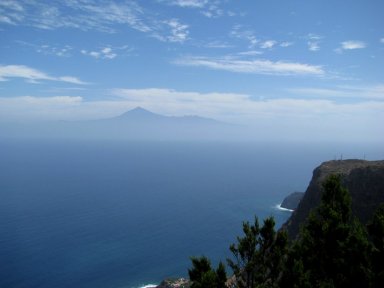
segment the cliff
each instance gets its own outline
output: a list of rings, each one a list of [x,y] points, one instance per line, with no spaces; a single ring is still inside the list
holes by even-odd
[[[322,186],[323,181],[331,174],[340,174],[342,177],[342,183],[348,190],[351,195],[352,201],[352,212],[359,218],[362,223],[367,223],[380,203],[384,203],[384,161],[347,160],[336,160],[323,163],[313,171],[313,176],[307,189],[297,208],[283,226],[283,229],[287,229],[290,238],[293,239],[297,236],[300,226],[308,217],[310,210],[318,206],[321,200]]]

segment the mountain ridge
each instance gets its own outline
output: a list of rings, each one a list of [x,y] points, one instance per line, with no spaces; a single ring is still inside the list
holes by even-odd
[[[172,116],[168,116],[156,113],[153,112],[140,106],[138,106],[135,108],[127,111],[115,117],[110,118],[106,119],[115,120],[121,120],[128,121],[126,120],[139,121],[137,120],[146,121],[169,121],[167,122],[174,121],[178,121],[178,123],[183,122],[197,122],[202,123],[224,125],[229,125],[211,118],[208,118],[196,115]]]
[[[135,117],[138,118],[146,119],[147,118],[164,118],[168,117],[166,116],[152,112],[139,106],[136,107],[136,108],[129,110],[119,115],[108,119],[119,119],[124,120]]]
[[[58,121],[20,124],[4,126],[3,132],[3,136],[20,138],[63,139],[120,140],[159,141],[231,141],[245,138],[244,135],[250,135],[249,133],[245,133],[243,128],[234,124],[230,124],[213,119],[194,115],[176,116],[168,116],[155,113],[139,106],[117,116],[101,119],[77,121]]]

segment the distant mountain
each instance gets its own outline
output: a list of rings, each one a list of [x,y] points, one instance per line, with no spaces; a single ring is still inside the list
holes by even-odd
[[[170,118],[169,117],[154,113],[145,109],[140,107],[137,107],[124,113],[116,117],[110,119],[113,119],[111,120],[131,121],[161,121],[165,119]]]
[[[140,123],[147,123],[152,122],[153,125],[163,124],[168,123],[166,124],[171,124],[171,123],[179,125],[186,124],[195,124],[202,125],[200,124],[215,125],[225,125],[224,123],[217,121],[213,119],[192,115],[182,116],[176,117],[178,116],[166,116],[154,113],[141,107],[137,107],[124,113],[114,118],[110,118],[110,120],[121,121]]]
[[[179,140],[183,141],[196,140],[228,140],[239,139],[240,132],[239,126],[228,124],[211,119],[198,116],[166,116],[154,113],[141,107],[137,107],[118,116],[110,118],[104,119],[84,121],[61,121],[51,122],[29,123],[21,125],[5,127],[2,130],[4,136],[14,137],[41,138],[101,139],[114,140],[151,140],[170,141]]]
[[[142,140],[177,140],[220,139],[227,137],[229,131],[233,129],[231,125],[220,122],[213,119],[205,118],[198,116],[183,116],[179,117],[173,116],[166,116],[154,113],[141,107],[137,107],[122,114],[116,117],[100,120],[92,121],[87,124],[89,126],[86,130],[93,135],[100,135],[100,137],[133,139]]]

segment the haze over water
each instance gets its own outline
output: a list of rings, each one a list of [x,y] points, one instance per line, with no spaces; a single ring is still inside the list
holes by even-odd
[[[228,247],[240,233],[242,220],[252,220],[255,214],[261,219],[273,214],[279,226],[289,216],[289,212],[276,210],[275,206],[289,193],[295,191],[304,191],[310,179],[313,168],[339,151],[347,151],[345,157],[355,157],[370,150],[366,157],[383,157],[380,147],[307,146],[303,145],[208,142],[122,142],[100,141],[24,141],[0,140],[2,160],[0,164],[1,200],[0,206],[1,258],[0,287],[135,287],[151,283],[158,283],[166,277],[186,276],[190,256],[206,255],[216,262],[229,256]]]

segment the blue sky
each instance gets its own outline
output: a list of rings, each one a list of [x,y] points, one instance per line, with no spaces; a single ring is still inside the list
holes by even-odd
[[[60,1],[2,0],[0,6],[0,121],[63,120],[80,120],[112,117],[138,106],[166,115],[199,115],[228,122],[253,125],[255,133],[286,134],[293,138],[316,138],[337,137],[342,140],[384,141],[382,125],[384,121],[384,2],[380,0],[317,0],[269,0],[239,1],[177,0],[113,1],[65,0]]]

